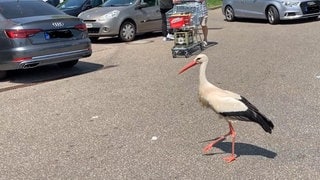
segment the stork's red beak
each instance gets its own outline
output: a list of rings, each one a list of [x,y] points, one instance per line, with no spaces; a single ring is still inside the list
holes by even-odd
[[[180,74],[192,67],[196,65],[198,63],[194,60],[192,60],[192,61],[185,65],[179,72],[179,74]]]

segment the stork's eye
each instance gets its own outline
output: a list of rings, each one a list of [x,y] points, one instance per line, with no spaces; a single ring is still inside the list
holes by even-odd
[[[200,63],[201,58],[196,58],[196,62],[199,63]]]

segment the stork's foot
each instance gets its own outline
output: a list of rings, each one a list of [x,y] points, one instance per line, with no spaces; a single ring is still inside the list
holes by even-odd
[[[233,154],[230,156],[222,158],[228,163],[230,163],[235,160],[236,160],[236,155]]]
[[[206,146],[205,147],[203,150],[203,153],[207,153],[208,151],[212,149],[212,147],[218,143],[219,142],[225,140],[225,137],[223,136],[221,137],[215,138],[214,141],[213,141],[209,144]]]
[[[203,153],[207,153],[210,149],[211,150],[214,145],[214,143],[211,143],[206,146],[205,147],[203,150]]]

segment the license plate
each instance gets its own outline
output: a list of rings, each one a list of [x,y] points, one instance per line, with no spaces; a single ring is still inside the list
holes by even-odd
[[[46,40],[49,40],[50,38],[50,34],[46,32],[44,34]]]
[[[86,23],[86,27],[88,28],[92,28],[94,26],[90,23]]]
[[[45,38],[46,40],[58,38],[69,38],[73,37],[73,35],[71,31],[69,30],[56,30],[54,31],[48,31],[44,33]]]

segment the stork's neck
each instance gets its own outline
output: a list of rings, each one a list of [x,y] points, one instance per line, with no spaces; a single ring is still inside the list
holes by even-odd
[[[200,73],[199,78],[200,82],[200,86],[203,85],[207,84],[209,83],[206,77],[206,70],[208,62],[203,62],[200,66]]]
[[[204,86],[209,86],[213,88],[219,88],[217,87],[208,81],[206,77],[206,70],[208,62],[203,62],[200,66],[200,73],[199,78],[200,82],[200,86],[199,86],[200,88]]]

